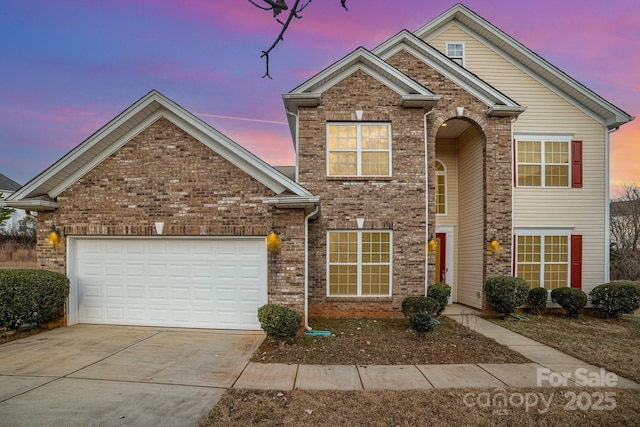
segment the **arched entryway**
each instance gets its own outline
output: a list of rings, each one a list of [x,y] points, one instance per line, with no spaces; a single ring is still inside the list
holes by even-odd
[[[434,265],[436,282],[443,279],[453,287],[451,302],[457,302],[474,307],[483,308],[482,290],[485,258],[485,163],[485,135],[476,122],[463,117],[447,119],[438,127],[435,139],[434,165],[435,169],[432,201],[434,202],[436,239],[441,243],[437,246]]]

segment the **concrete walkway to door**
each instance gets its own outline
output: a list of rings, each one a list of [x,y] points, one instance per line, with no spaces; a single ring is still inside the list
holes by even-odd
[[[203,418],[227,389],[233,385],[264,338],[262,331],[233,331],[92,325],[74,325],[40,334],[0,346],[0,426],[143,426],[194,426]]]

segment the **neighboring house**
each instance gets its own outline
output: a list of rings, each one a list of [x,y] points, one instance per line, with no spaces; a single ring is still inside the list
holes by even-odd
[[[608,167],[609,133],[634,118],[592,92],[462,5],[457,5],[414,33],[403,31],[371,51],[360,47],[283,96],[297,157],[294,180],[272,168],[158,92],[149,93],[13,195],[8,202],[14,206],[39,211],[38,256],[41,267],[68,273],[72,284],[67,316],[69,322],[236,328],[257,328],[256,309],[265,302],[284,304],[310,316],[399,316],[402,299],[411,295],[424,295],[429,285],[442,280],[453,286],[452,301],[483,309],[483,281],[490,276],[514,274],[547,289],[573,285],[586,291],[608,280]],[[44,244],[52,227],[62,236],[57,247]],[[270,230],[277,230],[281,245],[271,245]]]
[[[20,221],[26,216],[26,211],[19,209],[15,209],[15,210],[9,219],[4,222],[0,227],[0,232],[18,229],[20,225]],[[14,192],[19,189],[21,185],[4,175],[0,173],[0,193],[5,200]],[[0,205],[4,205],[4,201],[0,201]]]

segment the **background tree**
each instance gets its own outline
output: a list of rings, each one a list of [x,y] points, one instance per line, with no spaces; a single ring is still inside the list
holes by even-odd
[[[3,193],[0,192],[0,226],[1,228],[4,224],[6,220],[7,221],[15,211],[15,209],[7,207],[6,207],[2,201],[5,200]]]
[[[611,202],[610,213],[611,257],[611,280],[640,280],[640,186],[634,182],[623,186],[616,199]]]
[[[262,76],[271,78],[269,71],[269,56],[272,50],[277,46],[279,42],[284,40],[283,36],[294,18],[298,19],[302,18],[301,12],[311,4],[313,0],[247,0],[252,4],[262,10],[273,12],[273,17],[282,27],[281,31],[268,49],[262,51],[261,57],[265,58],[266,73]],[[283,12],[289,13],[284,20],[279,19],[279,15]],[[347,0],[339,0],[343,8],[348,11],[346,4]],[[291,8],[287,3],[292,3]]]

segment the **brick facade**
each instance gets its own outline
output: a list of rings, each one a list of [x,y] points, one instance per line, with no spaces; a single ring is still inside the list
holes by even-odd
[[[300,183],[322,199],[320,217],[310,223],[310,239],[309,304],[310,316],[353,316],[364,317],[401,316],[401,301],[407,296],[424,295],[426,283],[434,283],[435,274],[434,257],[426,251],[427,237],[435,233],[435,145],[437,132],[442,123],[456,116],[456,107],[465,106],[463,119],[469,121],[478,132],[478,143],[483,144],[483,163],[484,213],[484,234],[486,242],[494,235],[504,245],[501,256],[484,256],[483,279],[496,274],[510,274],[511,226],[511,150],[509,118],[497,118],[486,116],[487,106],[461,88],[403,50],[389,59],[388,63],[435,93],[442,96],[435,109],[426,116],[428,133],[425,148],[425,110],[400,107],[398,94],[363,71],[357,71],[323,93],[319,107],[299,108],[300,131],[298,155]],[[392,295],[388,297],[327,297],[327,229],[357,229],[356,218],[365,218],[365,229],[393,229],[393,262]],[[326,176],[326,127],[328,121],[353,121],[355,110],[363,110],[363,121],[379,121],[392,123],[392,176],[388,178],[357,178],[341,179]]]
[[[56,199],[60,206],[56,211],[39,213],[37,253],[41,268],[66,273],[66,236],[151,236],[156,234],[154,223],[160,221],[165,222],[163,236],[265,236],[273,224],[280,233],[281,249],[277,255],[269,254],[269,277],[268,298],[271,303],[285,304],[302,313],[304,305],[304,209],[280,210],[266,204],[265,198],[274,196],[273,192],[168,120],[161,118],[92,169],[60,194]],[[53,248],[47,244],[47,236],[54,223],[62,236],[59,246]]]

